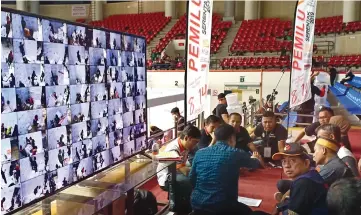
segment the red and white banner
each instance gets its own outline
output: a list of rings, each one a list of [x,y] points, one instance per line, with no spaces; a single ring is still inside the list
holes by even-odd
[[[206,99],[208,88],[208,76],[210,60],[211,31],[212,23],[212,14],[213,0],[190,0],[188,4],[188,29],[186,38],[187,42],[187,48],[186,57],[187,63],[186,74],[187,72],[186,84],[187,120],[195,119],[198,115],[204,111],[206,104]]]
[[[311,83],[310,76],[311,78],[312,59],[313,47],[314,33],[316,14],[317,0],[299,0],[297,6],[295,14],[295,26],[294,30],[293,53],[291,74],[290,101],[290,108],[297,106],[307,101],[312,98],[311,89]]]

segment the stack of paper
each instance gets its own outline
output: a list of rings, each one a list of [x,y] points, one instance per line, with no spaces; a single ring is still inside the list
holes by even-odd
[[[248,206],[255,207],[259,207],[260,203],[261,205],[262,200],[258,199],[254,199],[245,197],[238,196],[238,202],[242,203]]]

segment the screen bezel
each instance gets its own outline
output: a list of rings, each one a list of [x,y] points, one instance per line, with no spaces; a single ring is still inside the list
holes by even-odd
[[[112,33],[134,37],[136,37],[144,40],[145,46],[145,60],[144,64],[145,70],[145,101],[145,109],[147,116],[148,121],[148,102],[147,95],[148,97],[147,88],[147,65],[146,67],[147,59],[147,42],[145,37],[124,32],[117,31],[99,27],[92,26],[81,23],[74,22],[62,19],[35,14],[4,7],[1,7],[1,11],[11,13],[27,16],[56,21],[72,25],[84,27],[88,29],[94,29]],[[128,159],[137,155],[142,154],[148,149],[146,148],[139,151],[129,156],[125,157],[118,161],[109,165],[101,170],[95,171],[91,174],[75,182],[73,182],[64,187],[58,189],[53,193],[47,196],[44,196],[31,201],[28,203],[24,204],[20,207],[9,212],[4,214],[8,215],[16,213],[32,205],[40,202],[54,195],[59,193],[72,186],[80,182],[95,176],[97,174],[113,167]],[[148,143],[148,122],[147,120],[146,125],[145,143]],[[121,48],[119,51],[122,52]],[[133,143],[136,145],[136,142]],[[45,41],[40,41],[43,42]]]

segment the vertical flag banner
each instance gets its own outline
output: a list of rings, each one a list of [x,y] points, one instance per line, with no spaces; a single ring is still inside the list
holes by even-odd
[[[290,90],[290,108],[297,106],[307,101],[312,98],[311,89],[311,84],[310,79],[311,75],[312,61],[313,46],[316,12],[317,0],[299,0],[296,7],[295,15],[294,34],[293,47]]]
[[[208,76],[210,60],[211,31],[212,23],[212,14],[213,0],[190,0],[188,3],[188,15],[187,20],[188,26],[186,40],[187,47],[186,48],[186,58],[187,62],[186,73],[186,85],[185,89],[186,101],[185,100],[186,116],[187,120],[195,119],[201,112],[203,112],[206,105],[206,99],[208,88]]]

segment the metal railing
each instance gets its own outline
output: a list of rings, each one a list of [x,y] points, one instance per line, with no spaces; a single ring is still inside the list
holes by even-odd
[[[259,113],[258,112],[257,106],[259,106],[259,104],[255,102],[256,103],[251,104],[247,106],[243,106],[242,108],[243,112],[243,116],[244,120],[243,121],[244,127],[249,127],[247,126],[255,127],[259,123],[259,119],[261,118],[263,114]],[[288,113],[275,113],[276,116],[279,116],[280,120],[279,121],[280,124],[284,123],[284,120],[288,119],[285,117],[288,116]],[[289,116],[293,116],[306,117],[314,118],[314,115],[312,114],[298,114],[290,113]],[[312,123],[304,123],[296,122],[292,122],[292,124],[294,124],[302,126],[307,126],[311,124]]]
[[[332,41],[319,41],[319,42],[315,42],[315,44],[317,43],[317,49],[316,54],[320,51],[324,50],[325,49],[321,49],[319,48],[327,47],[327,54],[331,54],[329,53],[334,50],[335,46],[335,43]]]
[[[200,126],[196,124],[198,119],[194,119],[192,120],[191,120],[186,123],[179,124],[176,122],[175,121],[175,126],[166,130],[157,132],[157,133],[148,137],[148,149],[151,149],[153,143],[156,141],[162,146],[176,139],[179,135],[178,130],[177,128],[191,124],[198,127]]]

